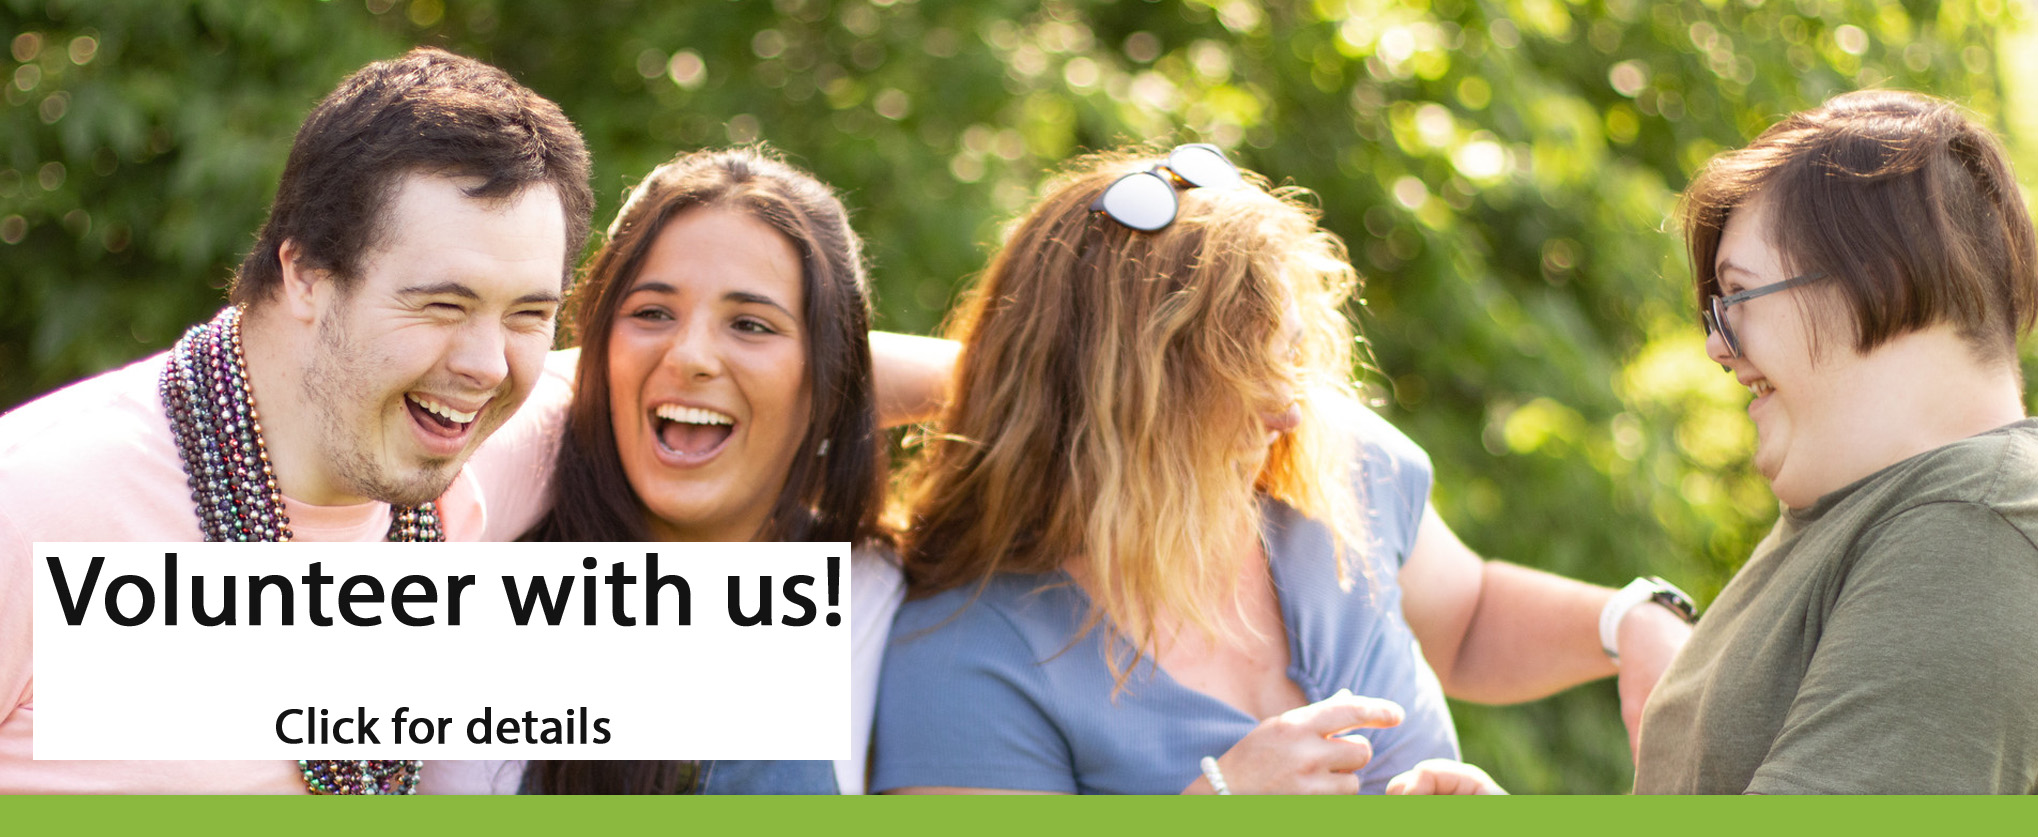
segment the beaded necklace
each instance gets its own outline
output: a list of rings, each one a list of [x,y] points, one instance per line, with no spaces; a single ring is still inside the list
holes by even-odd
[[[206,541],[291,541],[293,534],[262,435],[262,428],[249,385],[241,342],[242,308],[229,305],[210,322],[193,326],[174,346],[158,387],[182,461],[200,525]],[[422,772],[421,760],[299,760],[298,765],[309,790],[315,794],[413,794]],[[434,504],[429,501],[414,507],[392,507],[392,520],[386,541],[444,541],[444,532]]]

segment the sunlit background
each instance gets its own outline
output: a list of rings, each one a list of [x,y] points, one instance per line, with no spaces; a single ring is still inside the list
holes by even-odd
[[[871,250],[882,327],[928,332],[1048,171],[1071,154],[1130,141],[1213,141],[1273,179],[1311,188],[1368,282],[1360,320],[1371,358],[1358,374],[1382,411],[1429,450],[1439,472],[1435,503],[1469,543],[1489,554],[1607,584],[1662,573],[1709,600],[1775,518],[1775,501],[1750,469],[1746,393],[1705,359],[1670,209],[1691,172],[1713,152],[1743,144],[1780,116],[1849,90],[1890,86],[1954,98],[2009,137],[2030,184],[2038,113],[2031,100],[2038,48],[2020,0],[1713,0],[1660,4],[1635,0],[1375,0],[1044,3],[847,0],[526,3],[359,0],[283,4],[0,0],[5,105],[0,107],[0,407],[159,350],[223,303],[223,287],[262,219],[294,130],[314,102],[357,66],[431,43],[495,63],[566,108],[594,149],[600,228],[634,179],[679,150],[764,140],[842,189]],[[1632,773],[1610,683],[1525,707],[1456,706],[1468,756],[1516,791],[1624,792]]]

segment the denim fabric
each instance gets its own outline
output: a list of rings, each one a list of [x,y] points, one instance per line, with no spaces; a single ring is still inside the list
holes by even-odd
[[[839,790],[833,762],[822,760],[722,760],[702,762],[698,793],[706,795],[836,795]]]

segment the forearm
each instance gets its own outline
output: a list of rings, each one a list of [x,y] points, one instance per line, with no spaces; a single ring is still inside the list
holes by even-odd
[[[1601,648],[1598,631],[1599,614],[1614,590],[1491,559],[1481,563],[1478,599],[1443,684],[1451,697],[1483,703],[1511,703],[1539,698],[1583,682],[1615,674],[1616,668]]]
[[[869,336],[873,362],[873,383],[881,427],[894,427],[930,419],[936,415],[946,401],[952,375],[961,346],[953,340],[885,332],[871,332]]]
[[[1617,671],[1601,645],[1598,618],[1616,591],[1507,563],[1482,559],[1463,544],[1432,509],[1426,512],[1410,556],[1400,572],[1404,614],[1448,696],[1482,703],[1508,703],[1534,699]],[[1644,603],[1628,610],[1616,627],[1615,647],[1622,656],[1619,687],[1623,717],[1633,747],[1639,740],[1641,712],[1662,673],[1690,635],[1691,627],[1667,607]]]

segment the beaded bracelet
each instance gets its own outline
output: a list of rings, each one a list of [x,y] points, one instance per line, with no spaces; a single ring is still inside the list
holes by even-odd
[[[1217,795],[1231,795],[1232,793],[1228,786],[1216,760],[1214,757],[1205,756],[1201,760],[1200,765],[1202,773]]]

